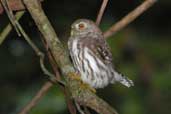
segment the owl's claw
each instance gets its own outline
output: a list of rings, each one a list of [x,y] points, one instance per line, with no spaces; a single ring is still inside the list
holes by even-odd
[[[90,86],[90,85],[83,82],[82,81],[81,86],[80,88],[84,89],[88,89],[90,91],[94,93],[96,93],[96,90]]]
[[[69,76],[71,79],[81,81],[81,78],[78,73],[72,73],[74,72],[70,73],[69,72]]]
[[[69,75],[68,75],[71,79],[76,80],[81,82],[80,87],[82,89],[87,89],[94,93],[96,93],[96,90],[90,86],[90,85],[83,82],[79,74],[77,73],[69,73]]]

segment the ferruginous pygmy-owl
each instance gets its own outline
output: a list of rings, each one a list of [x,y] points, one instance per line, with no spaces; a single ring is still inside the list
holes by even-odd
[[[89,84],[91,87],[96,88],[102,88],[106,86],[111,83],[119,82],[124,85],[128,87],[133,86],[133,82],[129,79],[121,74],[115,71],[114,67],[112,63],[112,55],[109,49],[109,47],[106,41],[105,40],[103,35],[101,31],[93,21],[85,19],[79,19],[74,22],[71,27],[71,35],[68,42],[68,46],[71,58],[73,62],[74,66],[76,70],[81,76],[81,80],[85,83]]]

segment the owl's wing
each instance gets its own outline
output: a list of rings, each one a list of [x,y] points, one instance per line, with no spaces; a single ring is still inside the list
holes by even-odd
[[[89,43],[90,46],[88,47],[91,48],[91,49],[100,60],[106,64],[111,64],[112,62],[112,52],[111,54],[110,49],[107,43],[103,37],[101,36],[94,36],[94,38],[90,38]]]
[[[108,46],[106,41],[104,40],[106,39],[97,39],[95,45],[96,46],[95,50],[99,58],[106,64],[113,67],[114,69],[114,67],[112,63],[112,55],[110,51],[109,46]],[[113,81],[110,82],[114,83],[113,82],[117,81],[128,87],[129,87],[134,85],[133,81],[128,78],[120,73],[116,71],[115,72],[115,68],[114,70]]]
[[[106,41],[101,40],[103,41],[99,40],[96,42],[96,51],[98,52],[96,52],[98,55],[100,59],[104,61],[104,63],[112,63],[112,55],[110,51],[109,47],[106,42]]]
[[[106,65],[108,66],[109,70],[111,70],[110,68],[112,67],[112,71],[111,71],[113,75],[112,75],[111,79],[111,83],[118,82],[119,82],[128,87],[132,86],[134,85],[132,80],[131,80],[125,76],[120,73],[116,72],[112,63],[112,55],[110,51],[109,47],[107,43],[103,37],[101,36],[93,35],[95,36],[91,35],[91,37],[84,37],[84,39],[87,39],[85,43],[88,48],[92,51],[95,56],[101,60],[101,62],[102,62]]]

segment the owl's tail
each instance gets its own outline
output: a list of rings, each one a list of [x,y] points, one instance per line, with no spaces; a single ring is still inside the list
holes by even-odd
[[[119,82],[124,85],[128,87],[134,86],[134,85],[133,81],[129,79],[129,78],[125,76],[120,73],[114,71],[114,76],[113,74],[114,77],[112,81],[111,82],[111,83],[118,82]]]

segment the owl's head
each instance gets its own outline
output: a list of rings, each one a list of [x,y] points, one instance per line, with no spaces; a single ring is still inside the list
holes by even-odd
[[[71,26],[71,36],[85,35],[91,33],[95,33],[102,34],[101,30],[100,30],[96,24],[92,21],[87,19],[79,19],[75,21]]]

